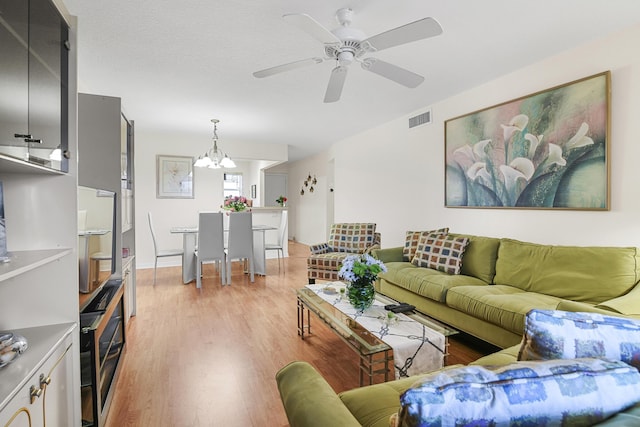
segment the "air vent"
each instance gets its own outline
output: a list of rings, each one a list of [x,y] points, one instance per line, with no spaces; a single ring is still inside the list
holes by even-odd
[[[416,116],[409,119],[409,128],[411,128],[425,124],[431,123],[432,120],[431,115],[431,110]]]

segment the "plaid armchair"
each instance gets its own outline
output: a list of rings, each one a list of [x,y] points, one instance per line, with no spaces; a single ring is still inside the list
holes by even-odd
[[[376,249],[380,248],[381,240],[381,234],[375,232],[376,227],[376,223],[338,223],[331,226],[328,242],[310,246],[311,254],[307,260],[308,270],[308,280],[310,284],[314,284],[316,279],[331,281],[339,280],[338,274],[341,264],[345,257],[351,254],[356,254],[369,253],[372,249]]]

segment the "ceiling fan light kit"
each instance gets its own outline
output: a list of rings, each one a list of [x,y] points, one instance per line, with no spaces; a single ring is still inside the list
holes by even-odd
[[[282,17],[289,22],[297,26],[320,42],[324,44],[325,58],[315,57],[301,60],[261,70],[253,73],[254,77],[261,78],[304,67],[319,64],[327,60],[336,60],[336,66],[331,72],[324,99],[325,103],[335,102],[340,99],[349,67],[354,61],[360,62],[362,69],[373,73],[409,88],[414,88],[418,86],[424,81],[424,77],[411,71],[372,57],[362,58],[364,55],[397,46],[436,36],[442,33],[442,28],[436,20],[430,17],[421,19],[367,38],[362,31],[350,27],[353,17],[353,10],[344,7],[336,12],[336,17],[341,26],[331,31],[307,14],[287,14]]]

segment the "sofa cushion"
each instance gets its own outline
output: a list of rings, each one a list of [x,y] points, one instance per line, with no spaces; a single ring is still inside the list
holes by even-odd
[[[461,274],[478,278],[489,284],[493,283],[495,272],[495,268],[500,240],[497,238],[471,235],[461,234],[449,233],[450,236],[459,237],[465,237],[470,240],[465,250],[462,266]]]
[[[495,284],[515,286],[526,291],[536,292],[576,301],[600,303],[627,293],[639,280],[640,257],[637,248],[629,247],[587,247],[542,245],[507,239],[501,239],[496,266]]]
[[[337,252],[362,253],[368,248],[374,244],[376,225],[375,223],[336,223],[331,226],[329,239],[327,243],[331,251]]]
[[[640,369],[640,320],[608,316],[596,313],[556,311],[548,310],[532,310],[526,316],[523,340],[518,356],[518,360],[535,360],[568,359],[584,357],[604,357],[615,360],[620,360]]]
[[[432,234],[435,235],[446,235],[450,229],[446,228],[440,228],[442,229],[427,231],[407,231],[405,237],[405,243],[403,249],[403,260],[409,262],[413,259],[414,256],[419,243],[422,237]]]
[[[527,292],[515,287],[496,285],[482,287],[472,286],[460,286],[449,289],[446,296],[446,304],[450,307],[468,314],[474,317],[497,325],[516,334],[522,334],[526,315],[531,309],[538,308],[555,309],[561,300],[555,297],[531,292]]]
[[[401,395],[400,425],[404,427],[419,426],[423,427],[447,425],[455,426],[520,425],[557,425],[590,426],[640,401],[640,374],[636,369],[618,361],[584,358],[569,360],[558,360],[539,362],[519,362],[499,367],[470,366],[429,374]]]
[[[332,270],[339,271],[343,260],[351,253],[345,252],[330,252],[328,253],[311,255],[307,260],[308,268],[313,269]]]
[[[358,388],[343,392],[338,394],[343,403],[362,426],[375,427],[387,427],[389,424],[389,418],[391,414],[398,412],[400,397],[401,394],[408,389],[417,381],[429,374],[422,374],[383,383]],[[444,368],[445,370],[462,367],[462,365],[455,365],[450,367]]]
[[[435,269],[450,274],[460,274],[464,252],[469,241],[467,237],[457,237],[433,234],[429,234],[421,237],[412,262],[415,266]]]
[[[444,302],[448,290],[457,286],[487,286],[486,283],[477,278],[461,275],[452,275],[431,269],[417,267],[410,263],[404,262],[391,262],[385,264],[387,268],[387,272],[379,274],[379,277],[392,284],[401,288],[406,289],[418,295],[440,302]]]

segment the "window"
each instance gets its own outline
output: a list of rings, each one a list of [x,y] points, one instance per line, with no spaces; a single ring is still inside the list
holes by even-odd
[[[242,195],[242,174],[226,173],[224,174],[223,189],[224,197],[233,196],[238,196]]]

